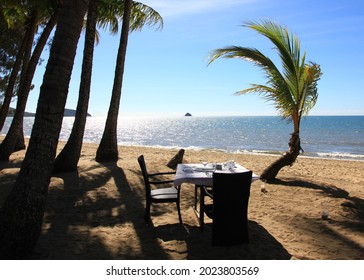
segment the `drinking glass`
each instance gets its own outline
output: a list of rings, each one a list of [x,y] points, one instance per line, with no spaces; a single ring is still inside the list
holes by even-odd
[[[266,180],[264,179],[260,179],[261,183],[261,192],[265,193],[266,191]]]
[[[329,217],[329,212],[328,212],[326,203],[322,202],[321,204],[322,212],[321,210],[321,215],[322,219],[327,220]]]

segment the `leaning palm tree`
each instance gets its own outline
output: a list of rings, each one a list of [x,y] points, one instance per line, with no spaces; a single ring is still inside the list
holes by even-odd
[[[214,50],[208,64],[220,57],[227,58],[240,58],[252,62],[258,66],[264,71],[267,81],[265,85],[253,84],[250,88],[237,92],[237,96],[249,93],[257,93],[261,95],[268,101],[272,101],[280,115],[285,119],[292,121],[294,129],[289,142],[289,149],[285,154],[265,169],[261,175],[262,179],[272,180],[276,177],[281,168],[292,165],[302,150],[300,143],[300,123],[303,116],[308,114],[315,104],[318,96],[317,87],[317,83],[322,73],[319,65],[313,62],[306,62],[306,53],[301,54],[300,43],[297,37],[289,32],[288,29],[283,27],[278,24],[268,20],[264,20],[260,22],[248,22],[245,26],[254,30],[266,37],[274,44],[282,63],[282,71],[273,62],[273,61],[256,49],[234,46]]]
[[[19,70],[22,74],[19,82],[20,86],[24,78],[23,72],[24,73],[30,58],[34,37],[36,33],[37,29],[38,15],[34,10],[29,9],[28,5],[19,1],[5,1],[1,7],[1,11],[2,15],[7,22],[10,27],[16,22],[21,22],[24,27],[24,34],[21,45],[18,51],[16,62],[13,67],[12,75],[8,82],[7,89],[5,93],[3,106],[1,107],[0,114],[0,126],[2,130],[10,105],[12,99],[14,95],[13,93],[16,83]],[[31,3],[28,4],[31,6]],[[15,143],[15,140],[12,141]]]
[[[101,0],[90,0],[87,14],[87,18],[85,38],[81,76],[80,88],[79,89],[79,94],[75,119],[70,136],[66,144],[55,160],[53,173],[62,172],[69,172],[77,170],[77,165],[80,157],[84,132],[86,124],[87,114],[90,94],[92,71],[93,58],[95,41],[96,29],[98,10],[98,4]]]
[[[162,19],[159,14],[149,7],[140,3],[129,0],[124,0],[123,21],[118,53],[117,57],[112,95],[109,108],[103,135],[96,154],[96,161],[100,162],[107,161],[118,161],[117,132],[117,123],[121,97],[124,70],[129,31],[137,30],[146,24],[149,25],[153,25],[160,24],[162,27]]]
[[[45,0],[36,2],[32,7],[33,15],[33,28],[29,42],[29,56],[31,53],[31,56],[28,60],[23,58],[23,67],[18,94],[16,110],[10,127],[4,140],[0,145],[0,161],[7,161],[10,155],[15,151],[20,150],[25,148],[23,129],[23,119],[27,101],[28,99],[32,84],[32,80],[42,52],[45,45],[58,19],[60,9],[60,5],[57,0]],[[31,52],[34,36],[40,20],[42,21],[46,20],[48,21],[41,34],[32,54]],[[52,10],[52,16],[48,19],[50,12]],[[45,13],[43,16],[41,12]]]
[[[62,9],[52,45],[40,93],[33,127],[28,149],[15,183],[0,210],[0,259],[25,259],[31,257],[33,249],[41,232],[43,217],[47,199],[48,189],[58,142],[73,64],[85,14],[88,4],[88,0],[64,0]]]
[[[18,85],[19,80],[18,77],[19,71],[21,66],[26,43],[28,36],[24,36],[24,34],[27,29],[21,13],[18,13],[18,7],[14,4],[6,6],[4,2],[0,7],[0,19],[2,43],[2,49],[4,46],[4,41],[6,52],[14,58],[9,61],[9,73],[7,78],[2,81],[4,84],[3,93],[3,100],[0,109],[0,131],[2,130],[9,110],[11,101],[14,96],[14,90]]]
[[[102,138],[96,153],[96,161],[100,162],[107,161],[118,161],[117,133],[117,122],[119,107],[121,96],[122,85],[124,70],[126,54],[130,24],[131,12],[133,4],[133,0],[125,0],[125,4],[124,8],[122,28],[119,47],[117,55],[117,61],[115,71],[114,82],[112,91],[112,95],[107,118]]]

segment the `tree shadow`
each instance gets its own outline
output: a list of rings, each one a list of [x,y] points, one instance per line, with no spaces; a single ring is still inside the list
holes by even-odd
[[[277,179],[269,183],[279,185],[311,189],[321,191],[321,195],[329,197],[333,199],[340,199],[340,201],[345,200],[339,204],[342,207],[344,218],[339,220],[329,218],[325,221],[314,219],[310,220],[306,216],[305,219],[313,227],[317,227],[317,232],[323,232],[324,234],[313,237],[316,239],[325,239],[327,244],[331,240],[340,240],[344,244],[346,248],[350,248],[351,251],[356,251],[359,256],[364,256],[364,246],[353,240],[345,236],[341,233],[333,229],[333,227],[340,227],[352,233],[355,233],[359,236],[363,236],[364,230],[364,200],[360,198],[351,196],[349,192],[334,185],[321,183],[319,184],[312,182],[301,180],[296,180],[284,179],[286,180]]]
[[[123,169],[118,167],[116,163],[98,163],[85,169],[81,173],[88,172],[93,176],[82,176],[79,172],[61,173],[54,176],[54,180],[63,180],[63,187],[50,187],[47,203],[46,213],[43,222],[43,232],[35,249],[33,259],[146,259],[168,259],[168,256],[158,242],[155,236],[150,232],[150,228],[145,225],[143,218],[144,206],[140,197],[129,184]],[[114,180],[118,195],[107,196],[110,191],[106,189],[110,180]],[[139,248],[129,247],[128,233],[130,238],[136,239],[140,242]],[[111,239],[104,240],[102,234],[112,235]],[[95,169],[102,167],[102,173]],[[116,244],[107,244],[111,240]]]
[[[87,179],[88,176],[83,176],[77,172],[57,174],[54,178],[63,181],[63,188],[51,188],[48,199],[46,213],[43,223],[45,229],[37,245],[33,259],[170,259],[168,255],[161,246],[157,238],[152,231],[153,226],[147,226],[143,220],[144,204],[141,197],[134,188],[130,186],[123,169],[119,167],[116,163],[108,162],[89,167],[83,171],[92,174],[92,178]],[[121,235],[115,237],[115,245],[107,246],[99,235],[91,233],[103,231],[114,235],[116,230]],[[118,197],[106,197],[106,190],[98,192],[98,189],[107,188],[109,179],[114,181],[118,192]],[[129,237],[139,240],[139,248],[121,248],[129,246],[127,234],[133,234]],[[102,173],[98,173],[95,168],[104,167]],[[95,191],[92,196],[85,194],[90,191]],[[111,252],[110,247],[120,248]],[[128,232],[123,232],[123,226]]]
[[[0,173],[1,177],[0,198],[0,207],[1,207],[11,190],[17,177],[23,161],[23,159],[11,159],[8,161],[0,161]]]
[[[140,252],[139,256],[130,256],[135,259],[169,259],[169,255],[164,250],[159,243],[155,235],[151,234],[151,226],[146,225],[143,217],[145,208],[141,193],[144,198],[145,192],[138,193],[138,188],[135,186],[131,186],[128,181],[125,173],[123,169],[119,167],[116,163],[111,162],[109,163],[102,163],[105,167],[109,169],[113,178],[114,178],[117,189],[120,195],[120,203],[125,206],[126,220],[127,222],[131,223],[140,243]]]
[[[112,256],[99,239],[91,234],[89,229],[102,225],[106,226],[116,224],[115,219],[109,219],[111,210],[117,202],[112,199],[105,197],[100,193],[92,198],[86,195],[87,192],[101,187],[109,180],[111,175],[107,173],[101,173],[94,176],[89,180],[82,177],[77,171],[68,173],[60,173],[53,176],[53,179],[63,181],[63,187],[51,187],[49,191],[44,219],[43,220],[43,229],[34,252],[33,259],[110,259]]]
[[[324,183],[318,184],[313,182],[301,180],[291,180],[287,179],[285,180],[277,179],[269,183],[273,184],[293,187],[297,187],[310,189],[319,190],[321,191],[323,195],[334,198],[341,198],[347,200],[340,205],[343,207],[354,215],[353,219],[354,218],[361,222],[361,225],[364,225],[364,200],[360,198],[356,197],[352,197],[349,192],[334,185],[330,184],[322,184]]]
[[[339,250],[345,250],[347,251],[346,255],[355,256],[357,257],[350,257],[350,259],[363,259],[364,255],[364,245],[357,241],[349,238],[343,234],[335,230],[335,226],[342,226],[348,229],[352,232],[358,231],[358,235],[359,234],[363,236],[364,231],[363,230],[364,228],[362,222],[359,226],[359,223],[345,222],[336,221],[331,219],[328,219],[327,223],[318,223],[317,220],[311,219],[309,222],[312,227],[316,227],[318,231],[325,233],[314,237],[324,243],[328,244],[332,243],[327,247],[334,251],[335,251],[335,244],[333,243],[338,243],[345,244],[344,248],[340,247]]]
[[[333,185],[325,184],[319,184],[312,182],[303,180],[291,179],[293,180],[288,179],[284,180],[278,179],[276,179],[269,182],[271,184],[281,185],[293,187],[297,187],[310,189],[319,190],[323,192],[325,194],[334,198],[345,198],[349,197],[349,193],[345,190],[337,187]]]
[[[17,159],[11,159],[8,161],[0,161],[0,171],[4,169],[7,169],[20,168],[22,164],[23,160]]]

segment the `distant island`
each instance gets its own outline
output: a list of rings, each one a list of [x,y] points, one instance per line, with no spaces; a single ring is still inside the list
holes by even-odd
[[[186,116],[191,116],[193,115],[187,112],[185,115]]]
[[[66,108],[64,112],[64,117],[74,117],[76,113],[76,110]],[[11,117],[14,116],[15,112],[15,109],[13,108],[9,108],[9,111],[7,116]],[[35,115],[35,113],[25,112],[24,115],[24,117],[34,117]],[[89,117],[91,116],[88,112],[87,116]]]
[[[7,116],[9,117],[13,117],[15,113],[15,108],[11,108],[11,106],[8,111],[8,112]],[[35,115],[34,113],[26,112],[24,112],[24,117],[34,117]]]
[[[76,113],[76,110],[70,109],[65,109],[64,116],[67,117],[74,117]],[[87,116],[89,117],[92,115],[88,113],[87,112]]]

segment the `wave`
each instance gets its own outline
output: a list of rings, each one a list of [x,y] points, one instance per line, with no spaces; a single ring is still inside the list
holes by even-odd
[[[286,151],[268,150],[256,150],[236,149],[232,150],[220,148],[209,148],[194,146],[173,146],[151,145],[143,145],[135,143],[126,143],[120,142],[117,144],[124,146],[145,147],[149,148],[170,149],[182,149],[198,151],[204,151],[202,150],[211,151],[222,152],[236,154],[256,155],[263,156],[282,156]],[[330,159],[343,160],[347,160],[364,161],[364,155],[356,154],[344,153],[334,152],[330,153],[311,152],[307,153],[299,154],[299,157],[310,158]]]
[[[339,159],[348,159],[359,160],[364,161],[364,155],[357,154],[343,153],[335,152],[333,153],[317,153],[318,157],[328,158]]]

